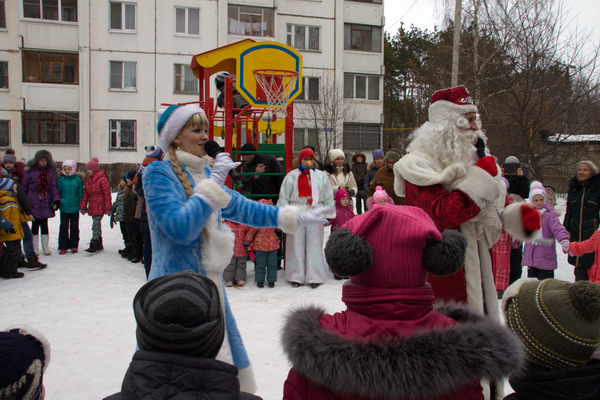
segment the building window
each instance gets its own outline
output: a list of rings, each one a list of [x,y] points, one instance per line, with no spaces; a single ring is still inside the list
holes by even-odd
[[[110,138],[110,149],[119,149],[136,150],[136,120],[109,120]]]
[[[228,5],[228,30],[229,34],[248,36],[270,37],[274,36],[273,30],[274,24],[274,10],[270,8],[254,7],[248,6]]]
[[[381,27],[376,26],[349,24],[345,24],[344,29],[344,50],[357,50],[375,52],[381,52]]]
[[[8,72],[8,62],[4,61],[0,61],[0,89],[8,89],[9,87]]]
[[[110,2],[110,29],[114,31],[135,32],[136,28],[136,3]]]
[[[297,96],[295,100],[304,101],[308,100],[313,101],[319,102],[319,78],[313,77],[303,77],[302,92]]]
[[[8,120],[0,120],[0,147],[9,147],[10,143],[10,121]]]
[[[0,0],[0,29],[5,29],[7,28],[6,23],[6,19],[5,2],[4,0]]]
[[[380,83],[380,76],[374,75],[359,75],[346,73],[344,76],[344,98],[349,99],[355,99],[378,100],[380,99],[380,93],[379,89]]]
[[[190,69],[189,65],[183,64],[174,64],[174,93],[181,93],[198,94],[198,80]]]
[[[29,51],[22,51],[23,57],[23,82],[30,82],[55,83],[62,84],[78,84],[78,54]]]
[[[199,18],[200,8],[181,8],[175,7],[175,33],[178,34],[192,35],[199,36]]]
[[[380,148],[381,124],[343,123],[343,149],[357,149],[368,150]]]
[[[125,90],[132,91],[136,90],[136,62],[110,61],[110,89]]]
[[[298,153],[305,145],[310,145],[318,149],[318,131],[315,129],[297,128],[293,128],[293,150]]]
[[[23,111],[22,115],[23,119],[23,143],[34,144],[78,144],[79,132],[79,113],[55,112]]]
[[[77,22],[77,0],[23,0],[23,14],[25,18],[69,22]]]
[[[287,45],[299,50],[314,50],[316,51],[320,50],[320,27],[297,25],[291,25],[287,24]]]

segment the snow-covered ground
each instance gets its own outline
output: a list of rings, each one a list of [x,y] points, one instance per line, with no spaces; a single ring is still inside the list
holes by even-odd
[[[47,400],[66,400],[99,399],[119,391],[123,376],[135,350],[135,322],[132,309],[132,301],[136,292],[146,282],[142,264],[133,264],[121,258],[117,252],[123,245],[118,227],[110,230],[108,218],[103,218],[102,225],[105,251],[89,256],[84,251],[91,237],[91,217],[80,215],[80,253],[59,255],[57,249],[59,215],[50,221],[50,236],[53,254],[49,256],[40,255],[41,261],[48,264],[48,268],[38,271],[20,270],[27,275],[21,279],[0,280],[0,330],[10,325],[25,323],[41,331],[48,339],[52,348],[52,358],[44,378]],[[305,287],[294,289],[285,283],[283,271],[279,271],[279,280],[275,288],[258,289],[253,283],[254,272],[248,267],[248,285],[242,288],[228,288],[227,293],[255,371],[259,395],[266,400],[281,399],[283,383],[290,368],[279,344],[279,332],[285,316],[291,308],[303,304],[312,303],[324,306],[328,313],[345,309],[341,299],[341,286],[343,282],[332,279],[316,289]],[[559,263],[555,278],[574,281],[572,269],[557,244]],[[559,200],[558,209],[564,213],[564,200]]]

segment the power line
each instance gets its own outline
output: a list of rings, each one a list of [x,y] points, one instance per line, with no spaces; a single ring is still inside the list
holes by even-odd
[[[393,27],[399,22],[410,12],[413,7],[417,2],[419,0],[415,0],[407,11],[393,24],[387,29],[389,30],[393,28],[391,27]]]

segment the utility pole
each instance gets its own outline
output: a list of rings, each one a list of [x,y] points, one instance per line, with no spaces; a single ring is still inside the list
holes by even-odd
[[[456,0],[455,7],[454,27],[453,50],[452,65],[451,86],[453,87],[458,85],[459,55],[460,40],[461,22],[462,4],[462,0]]]

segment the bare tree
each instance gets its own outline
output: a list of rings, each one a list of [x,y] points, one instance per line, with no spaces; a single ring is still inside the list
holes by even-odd
[[[308,91],[308,88],[304,88],[305,95],[305,101],[299,105],[295,111],[295,118],[297,125],[310,129],[314,129],[317,133],[319,139],[317,143],[311,143],[315,148],[318,155],[321,159],[325,159],[328,155],[329,150],[336,148],[342,148],[343,142],[343,126],[344,122],[352,122],[356,121],[357,115],[355,107],[351,102],[345,101],[342,84],[336,81],[333,71],[324,71],[319,75],[318,96],[312,95],[313,99],[310,99],[311,95]]]

